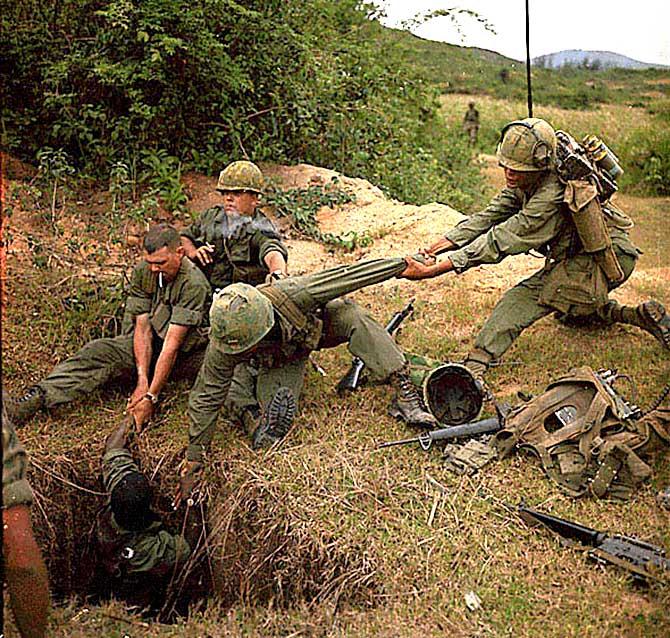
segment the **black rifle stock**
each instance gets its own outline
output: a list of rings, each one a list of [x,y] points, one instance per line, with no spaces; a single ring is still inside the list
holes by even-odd
[[[614,564],[631,572],[635,578],[642,580],[652,579],[664,581],[670,579],[670,561],[665,556],[665,550],[661,548],[639,540],[635,538],[618,535],[611,535],[576,523],[534,510],[519,504],[518,511],[523,520],[530,524],[540,523],[562,537],[592,548],[588,553],[591,558],[601,563]]]
[[[445,441],[477,436],[486,433],[498,432],[503,427],[503,423],[499,417],[492,417],[470,423],[422,432],[419,436],[414,438],[382,443],[378,445],[378,449],[402,445],[418,443],[424,451],[429,450],[436,441]]]
[[[358,357],[353,357],[351,365],[347,373],[339,381],[337,387],[338,394],[342,394],[348,391],[354,391],[359,387],[361,375],[366,364]],[[395,313],[389,322],[386,327],[386,331],[393,336],[403,322],[414,310],[413,304],[415,300],[413,297],[401,311]]]

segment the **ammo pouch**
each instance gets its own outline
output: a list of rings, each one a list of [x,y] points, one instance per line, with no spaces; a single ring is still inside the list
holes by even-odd
[[[317,317],[305,314],[287,293],[282,290],[278,287],[271,284],[258,285],[256,289],[268,298],[271,302],[276,312],[286,321],[287,321],[296,332],[299,340],[304,347],[309,350],[316,350],[321,339],[323,326],[323,321]]]
[[[612,246],[612,241],[606,224],[604,214],[598,196],[597,187],[590,182],[581,180],[572,180],[567,182],[564,195],[564,202],[571,211],[572,219],[583,247],[584,252],[592,254],[598,264],[611,284],[619,284],[624,280],[624,274]]]
[[[620,418],[616,403],[604,388],[603,383],[590,367],[582,367],[573,370],[550,384],[544,393],[515,409],[507,416],[504,429],[495,435],[492,444],[501,457],[511,454],[516,448],[528,449],[538,456],[547,475],[567,494],[574,497],[590,494],[598,498],[629,499],[635,486],[650,476],[652,470],[642,457],[670,443],[670,409],[657,409],[638,420]]]

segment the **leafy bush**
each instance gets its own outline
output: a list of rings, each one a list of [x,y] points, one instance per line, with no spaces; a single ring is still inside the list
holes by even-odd
[[[8,4],[0,19],[6,37],[0,45],[0,76],[8,90],[2,113],[5,145],[25,159],[32,159],[43,144],[64,149],[81,170],[106,178],[112,165],[140,166],[143,160],[150,163],[162,197],[177,209],[184,203],[173,179],[180,161],[214,174],[227,161],[244,156],[257,161],[306,161],[379,181],[391,195],[412,201],[441,198],[456,190],[465,201],[469,196],[455,188],[456,173],[475,179],[469,154],[453,146],[437,115],[434,91],[410,69],[393,46],[381,47],[371,38],[373,7],[358,0],[307,0],[297,3],[274,0],[204,0],[194,4],[179,0],[67,0],[48,6],[34,0]]]
[[[652,129],[644,128],[636,129],[632,134],[627,146],[628,164],[628,174],[623,177],[639,191],[659,195],[670,195],[670,133],[667,126],[659,126]]]

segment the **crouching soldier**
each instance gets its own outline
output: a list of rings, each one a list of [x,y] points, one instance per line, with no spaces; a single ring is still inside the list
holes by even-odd
[[[182,487],[177,499],[186,495],[195,482],[194,477],[202,467],[203,453],[211,441],[219,410],[226,400],[240,407],[247,403],[246,414],[240,415],[242,421],[253,425],[253,447],[259,448],[271,445],[286,434],[291,424],[302,387],[305,368],[310,351],[347,344],[351,353],[361,359],[376,380],[389,382],[397,392],[389,413],[411,425],[432,429],[437,421],[426,409],[410,379],[406,358],[387,331],[353,301],[341,298],[345,294],[395,277],[406,268],[404,259],[378,259],[347,266],[339,266],[309,275],[293,276],[255,287],[240,283],[229,286],[216,294],[210,312],[211,333],[205,359],[189,398],[189,444],[182,474]],[[232,385],[236,367],[252,361],[253,372],[244,379],[239,375]]]
[[[194,564],[192,558],[205,531],[199,508],[188,507],[183,534],[170,533],[152,508],[152,490],[148,480],[139,468],[126,447],[127,423],[124,423],[108,437],[102,461],[102,477],[105,491],[109,494],[109,502],[98,514],[95,526],[95,541],[98,567],[96,590],[103,594],[110,594],[142,609],[157,611],[163,606],[169,584],[183,579],[187,563]]]

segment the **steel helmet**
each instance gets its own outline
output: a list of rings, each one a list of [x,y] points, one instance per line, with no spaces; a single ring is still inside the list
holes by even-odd
[[[482,390],[472,373],[464,365],[449,363],[440,366],[430,371],[426,376],[423,382],[423,392],[426,405],[430,411],[440,423],[447,425],[458,425],[474,421],[480,413],[483,402]]]
[[[501,165],[512,170],[525,172],[546,170],[552,166],[555,157],[557,142],[555,132],[552,126],[543,119],[535,118],[527,118],[511,122],[502,129],[496,155]]]
[[[210,309],[210,341],[215,348],[226,354],[239,354],[248,350],[261,341],[268,333],[274,325],[274,312],[272,304],[269,299],[252,286],[244,283],[236,283],[226,287],[214,295],[213,301]]]
[[[248,191],[253,192],[259,195],[263,193],[264,185],[264,179],[261,171],[257,165],[249,161],[244,160],[232,162],[221,171],[217,184],[216,190],[221,191]]]

